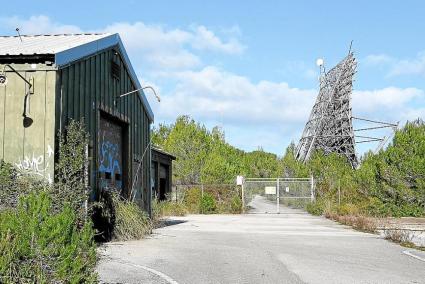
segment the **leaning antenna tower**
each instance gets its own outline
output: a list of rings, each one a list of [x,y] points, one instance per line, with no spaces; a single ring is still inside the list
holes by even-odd
[[[351,98],[353,83],[353,77],[356,71],[356,62],[351,47],[347,56],[333,68],[327,72],[324,67],[323,60],[319,59],[317,63],[320,67],[320,90],[317,98],[312,110],[308,121],[305,126],[302,136],[296,149],[296,158],[303,162],[307,161],[315,150],[323,150],[325,154],[335,152],[345,156],[353,167],[357,167],[358,161],[355,151],[355,140],[352,121],[352,115]]]

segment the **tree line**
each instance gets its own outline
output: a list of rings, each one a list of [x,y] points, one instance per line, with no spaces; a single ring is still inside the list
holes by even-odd
[[[378,153],[367,152],[360,158],[361,162],[357,169],[353,169],[345,157],[334,153],[327,155],[319,151],[314,153],[308,162],[302,163],[295,159],[295,145],[291,142],[282,157],[262,150],[247,152],[234,147],[225,141],[224,132],[218,127],[208,129],[188,116],[179,116],[173,124],[161,124],[152,131],[152,142],[177,157],[173,167],[173,182],[178,184],[223,183],[234,183],[237,175],[262,178],[277,177],[306,177],[313,175],[316,181],[316,191],[317,201],[314,205],[314,211],[320,214],[327,210],[333,210],[345,214],[364,214],[376,216],[423,216],[425,212],[425,124],[421,119],[408,123],[398,130],[389,146]]]
[[[169,152],[176,156],[177,160],[173,162],[173,183],[182,184],[195,184],[206,183],[210,184],[235,183],[235,179],[237,175],[241,175],[249,177],[276,177],[280,175],[283,169],[282,160],[277,155],[263,151],[262,149],[250,152],[246,152],[231,145],[225,141],[224,132],[219,127],[215,127],[209,130],[203,125],[196,122],[188,116],[179,116],[174,123],[168,125],[161,124],[153,130],[152,137],[152,143]]]

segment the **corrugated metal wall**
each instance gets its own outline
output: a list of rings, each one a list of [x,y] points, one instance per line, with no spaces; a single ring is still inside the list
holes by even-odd
[[[34,94],[29,96],[27,100],[27,115],[33,119],[32,125],[27,128],[23,128],[23,121],[24,101],[25,95],[28,90],[28,85],[6,66],[6,73],[8,80],[7,86],[0,86],[0,158],[14,165],[21,170],[44,178],[49,181],[53,181],[54,167],[54,153],[55,135],[54,131],[55,115],[55,93],[56,71],[54,68],[41,64],[33,66],[29,64],[13,64],[13,67],[23,76],[28,80],[31,76],[34,80]],[[4,66],[0,64],[0,70],[3,70]]]
[[[127,157],[125,169],[124,183],[127,193],[132,184],[132,177],[141,158],[150,140],[150,130],[149,119],[141,101],[136,93],[119,99],[115,97],[135,89],[134,85],[124,64],[119,55],[114,49],[110,49],[75,63],[60,70],[60,114],[57,118],[59,121],[57,125],[58,129],[63,129],[70,119],[79,119],[83,118],[92,139],[90,154],[92,161],[90,167],[90,184],[94,190],[98,185],[99,153],[99,136],[98,138],[100,116],[104,114],[111,119],[115,119],[126,125],[124,141]],[[149,187],[150,175],[149,149],[143,159],[143,166],[139,173],[139,182],[138,186],[140,190],[136,193],[136,198],[142,198],[140,202],[146,210],[150,212],[150,191]],[[120,66],[119,79],[114,78],[111,73],[111,64],[112,60]]]

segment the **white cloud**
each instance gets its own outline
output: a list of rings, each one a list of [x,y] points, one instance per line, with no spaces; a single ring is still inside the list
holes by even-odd
[[[384,54],[370,55],[366,56],[363,62],[367,65],[372,66],[379,67],[383,67],[387,68],[387,76],[392,77],[404,75],[418,75],[425,76],[425,51],[417,53],[416,57],[408,59],[403,59],[397,58]]]
[[[178,29],[166,29],[160,25],[147,25],[142,22],[129,23],[125,22],[121,22],[112,24],[101,30],[105,32],[116,33],[120,34],[128,48],[133,49],[149,50],[158,49],[172,49],[184,45],[192,36],[189,32]]]
[[[424,91],[416,88],[404,88],[389,87],[381,89],[376,90],[354,91],[353,94],[353,106],[354,110],[361,112],[369,112],[398,109],[406,107],[413,99],[418,98],[424,98]]]
[[[372,65],[372,66],[385,64],[390,63],[394,61],[394,58],[391,57],[385,54],[373,54],[365,57],[365,59],[361,62],[363,62],[367,65]]]
[[[158,116],[171,119],[179,114],[190,114],[198,119],[204,120],[216,120],[221,119],[232,125],[242,124],[259,125],[271,124],[275,125],[305,122],[308,116],[316,95],[315,90],[302,90],[290,87],[284,82],[261,81],[257,83],[251,82],[248,78],[224,71],[212,66],[208,66],[199,71],[191,71],[179,72],[172,75],[178,82],[174,89],[161,103],[158,110]]]
[[[51,33],[55,34],[70,33],[82,33],[82,30],[78,27],[74,25],[65,25],[58,23],[54,22],[48,17],[44,15],[39,15],[35,16],[32,16],[28,19],[24,19],[15,16],[11,17],[0,17],[0,24],[11,30],[15,30],[15,28],[19,28],[22,34],[46,34]]]
[[[420,75],[425,76],[425,52],[421,52],[413,59],[405,59],[396,61],[392,66],[392,67],[388,75],[390,76],[409,75]]]
[[[206,50],[218,51],[231,54],[241,54],[245,48],[237,39],[231,38],[228,42],[224,42],[219,38],[210,30],[209,30],[204,26],[200,26],[194,27],[194,34],[191,40],[191,44],[195,49]]]
[[[0,18],[0,23],[12,30],[19,26],[22,34],[50,34],[67,33],[100,32],[119,33],[133,61],[147,69],[175,70],[180,69],[191,69],[201,66],[202,61],[197,52],[202,51],[217,52],[230,55],[241,54],[245,48],[239,41],[239,36],[234,31],[232,35],[227,35],[228,39],[224,40],[216,35],[213,31],[202,25],[191,25],[185,29],[177,28],[169,28],[163,25],[147,24],[139,21],[134,23],[124,22],[113,23],[103,28],[99,28],[85,31],[78,27],[73,25],[66,25],[54,22],[48,17],[44,15],[39,15],[24,19],[17,17],[4,17]]]
[[[182,69],[190,69],[198,67],[202,64],[201,60],[196,53],[197,50],[202,50],[232,54],[238,54],[242,53],[244,48],[237,38],[232,37],[226,42],[219,38],[215,33],[203,26],[191,26],[187,30],[179,29],[171,29],[161,25],[149,25],[142,22],[129,23],[125,22],[121,23],[115,23],[101,30],[104,32],[119,33],[133,58],[138,58],[146,62],[150,63],[150,68],[155,69],[169,70]]]

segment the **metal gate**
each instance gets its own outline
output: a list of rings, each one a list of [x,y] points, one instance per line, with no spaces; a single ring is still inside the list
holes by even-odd
[[[306,204],[314,201],[314,182],[313,177],[309,178],[247,178],[243,180],[242,189],[242,197],[244,212],[249,213],[280,213],[281,205],[298,208],[304,208]]]

